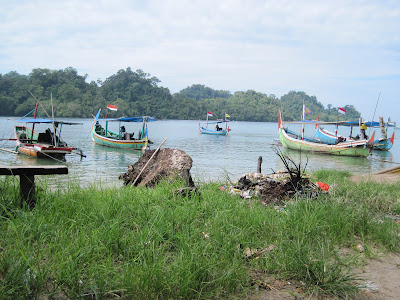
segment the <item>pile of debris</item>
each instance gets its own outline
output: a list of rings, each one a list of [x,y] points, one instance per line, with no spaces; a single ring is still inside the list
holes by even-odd
[[[308,163],[306,163],[303,169],[300,163],[296,163],[287,155],[276,149],[276,153],[283,163],[285,167],[284,171],[275,172],[271,174],[261,174],[261,169],[262,157],[259,157],[257,173],[249,173],[244,175],[233,185],[229,187],[228,186],[220,187],[222,189],[229,189],[230,194],[237,194],[244,198],[250,198],[254,196],[259,197],[262,203],[266,205],[273,204],[284,204],[285,200],[293,198],[296,196],[311,198],[316,198],[322,192],[328,193],[329,187],[327,184],[320,182],[313,183],[304,171]]]
[[[248,173],[239,178],[238,182],[235,183],[229,187],[225,186],[222,189],[228,188],[230,194],[239,195],[243,198],[251,198],[254,196],[259,197],[262,203],[266,205],[271,204],[280,204],[287,200],[296,196],[317,197],[321,191],[318,182],[317,184],[311,181],[307,176],[303,174],[299,177],[293,177],[290,171],[280,171],[272,174]]]

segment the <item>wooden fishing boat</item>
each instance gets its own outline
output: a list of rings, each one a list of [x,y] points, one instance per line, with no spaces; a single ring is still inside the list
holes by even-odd
[[[27,126],[23,126],[15,125],[15,134],[17,146],[16,147],[16,151],[23,154],[39,158],[47,158],[64,159],[66,154],[70,154],[70,153],[77,148],[70,147],[63,141],[57,132],[53,133],[49,128],[45,132],[37,133]],[[37,121],[37,118],[36,121],[32,122],[33,124],[42,123],[52,123],[52,120],[45,120]],[[58,122],[58,124],[65,124],[67,123],[62,123]]]
[[[318,126],[316,130],[315,137],[315,138],[324,143],[329,144],[335,144],[341,141],[355,141],[360,140],[359,138],[355,137],[347,137],[340,135],[336,135],[336,134],[329,131],[320,126]],[[374,150],[378,150],[387,151],[391,149],[393,145],[394,141],[394,133],[393,131],[391,138],[385,138],[375,139],[372,144],[372,149]]]
[[[324,143],[330,144],[334,144],[340,141],[351,141],[362,140],[363,136],[358,135],[354,137],[352,136],[353,128],[361,125],[360,122],[341,121],[343,122],[337,122],[335,126],[346,126],[351,128],[350,131],[349,137],[342,136],[337,134],[337,130],[333,133],[325,129],[318,124],[316,126],[316,132],[315,137],[319,140]],[[377,150],[387,151],[391,149],[393,145],[394,141],[394,134],[395,136],[394,130],[391,137],[389,139],[387,136],[388,127],[395,127],[395,125],[387,123],[385,125],[381,117],[379,122],[364,122],[366,128],[381,128],[381,138],[373,140],[372,149]],[[363,139],[366,140],[366,138]]]
[[[201,125],[201,121],[199,119],[199,129],[200,133],[204,134],[215,135],[226,135],[229,133],[230,129],[228,125],[227,125],[229,121],[227,118],[230,116],[227,114],[225,114],[225,119],[220,119],[209,121],[208,117],[213,115],[212,113],[208,112],[207,113],[207,117],[205,123],[205,125]],[[223,124],[224,123],[225,124],[225,128],[219,127],[219,124]],[[215,129],[208,128],[210,124],[211,125],[210,127],[215,125]]]
[[[147,123],[150,121],[156,121],[155,119],[147,116],[139,117],[133,117],[111,118],[99,119],[101,108],[96,115],[91,128],[91,136],[93,141],[97,144],[110,147],[118,148],[122,148],[136,150],[145,150],[149,144]],[[128,123],[131,122],[142,122],[142,126],[138,133],[137,137],[135,137],[134,133],[130,133],[126,132],[124,125],[121,125],[122,122]],[[109,122],[118,122],[118,131],[113,131],[108,128]],[[99,122],[105,122],[104,126]]]
[[[61,136],[62,126],[65,125],[80,125],[83,123],[75,123],[59,121],[53,119],[37,118],[39,101],[37,101],[35,108],[21,119],[14,121],[31,124],[32,129],[26,125],[16,125],[14,128],[16,144],[16,152],[25,154],[25,155],[42,158],[65,159],[65,154],[71,154],[75,149],[83,157],[81,150],[68,146],[66,142],[62,140]],[[34,131],[36,124],[47,124],[50,126],[43,132],[38,133]],[[25,117],[33,114],[33,118],[29,119]],[[53,130],[50,129],[51,126]]]
[[[336,144],[329,144],[323,143],[315,139],[306,138],[289,130],[283,126],[281,114],[279,110],[279,117],[278,121],[279,135],[280,140],[283,146],[289,149],[319,153],[336,155],[345,156],[356,156],[365,157],[369,156],[370,152],[369,142],[373,140],[373,135],[369,141],[350,141],[340,142]]]

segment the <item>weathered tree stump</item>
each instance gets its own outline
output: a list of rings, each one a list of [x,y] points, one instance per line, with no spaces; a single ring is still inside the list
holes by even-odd
[[[194,183],[190,174],[190,170],[192,166],[192,158],[183,151],[178,149],[165,148],[160,150],[153,156],[156,150],[147,150],[141,158],[133,165],[129,165],[128,170],[126,173],[120,175],[120,179],[124,180],[124,184],[127,185],[154,187],[159,182],[163,180],[168,180],[183,179],[188,187],[194,187]],[[152,156],[153,158],[149,161]]]

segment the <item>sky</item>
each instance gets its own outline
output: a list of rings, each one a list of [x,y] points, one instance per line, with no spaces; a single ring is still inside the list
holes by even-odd
[[[291,91],[302,91],[317,98],[325,107],[329,104],[335,107],[353,105],[367,121],[380,116],[389,117],[400,124],[400,0],[390,0],[298,0],[294,1],[280,0],[227,0],[149,0],[95,0],[67,0],[0,0],[0,75],[13,71],[26,75],[36,68],[58,70],[73,66],[81,76],[88,75],[87,81],[104,80],[121,70],[130,67],[133,71],[140,69],[161,81],[159,85],[167,88],[174,93],[194,84],[201,84],[219,90],[227,90],[231,92],[252,90],[279,97]]]

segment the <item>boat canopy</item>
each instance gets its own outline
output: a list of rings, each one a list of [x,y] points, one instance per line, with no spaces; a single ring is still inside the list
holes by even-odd
[[[156,121],[156,119],[151,117],[145,116],[141,116],[143,117],[128,117],[112,118],[108,118],[96,119],[99,121],[107,121],[124,122],[140,122],[147,121],[151,122],[152,121]]]
[[[337,121],[327,122],[315,120],[303,120],[299,121],[284,121],[284,123],[299,124],[312,124],[317,125],[315,124],[324,125],[334,125],[347,126],[349,127],[354,126],[360,126],[362,123],[354,121]],[[380,127],[380,126],[379,122],[374,121],[372,122],[362,122],[368,127]],[[390,123],[385,123],[385,126],[393,127],[397,127],[394,124]]]
[[[210,121],[206,122],[208,124],[214,124],[221,123],[230,122],[230,120],[218,120],[214,121]]]
[[[339,123],[337,122],[327,122],[315,120],[303,120],[299,121],[282,121],[283,123],[300,124],[325,124],[334,125]]]
[[[37,119],[33,118],[34,119],[23,119],[13,120],[17,122],[30,123],[53,123],[53,121],[55,125],[58,126],[58,124],[75,125],[83,125],[83,123],[67,122],[54,120],[54,121],[50,119],[36,118]]]
[[[338,122],[338,125],[347,126],[359,126],[361,125],[360,122],[348,121],[344,121],[346,122]],[[379,122],[373,121],[371,122],[361,122],[363,123],[368,127],[380,127],[380,126]],[[393,124],[389,123],[385,123],[385,126],[393,127],[397,127]]]

